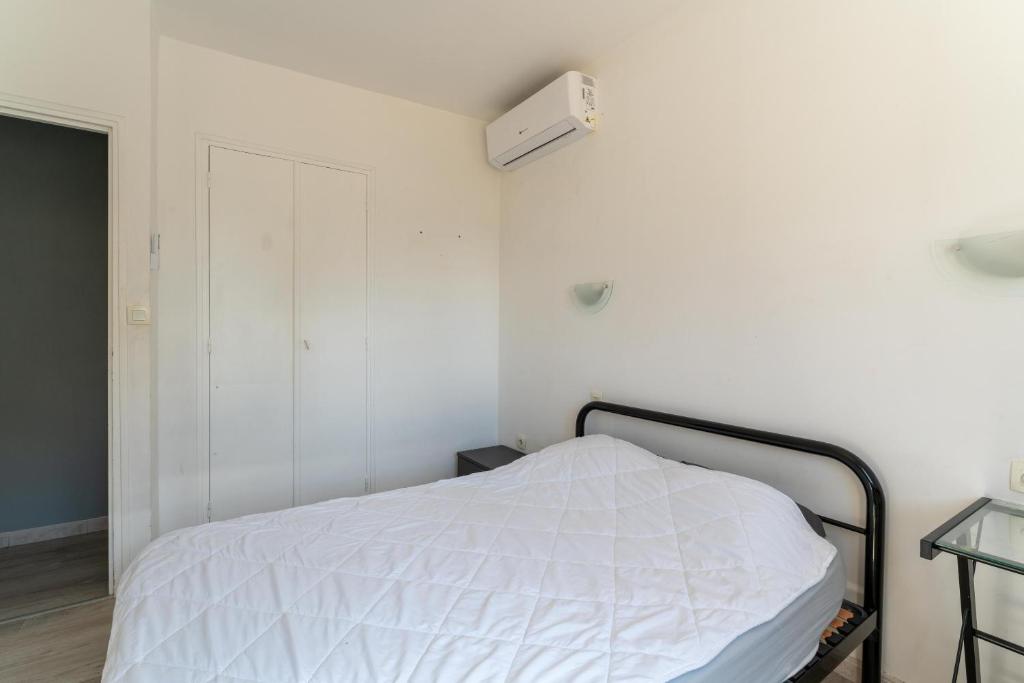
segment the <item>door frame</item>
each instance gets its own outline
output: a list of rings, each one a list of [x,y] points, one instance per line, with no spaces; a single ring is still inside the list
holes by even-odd
[[[307,164],[364,175],[366,179],[366,248],[365,261],[366,283],[365,323],[366,337],[365,355],[366,365],[366,437],[365,488],[367,492],[375,491],[375,466],[373,428],[373,304],[375,168],[367,165],[345,162],[318,155],[304,153],[245,142],[221,136],[200,133],[196,135],[195,152],[195,166],[196,294],[197,329],[196,342],[196,402],[197,506],[194,513],[197,525],[210,521],[211,502],[210,491],[210,416],[209,393],[210,371],[209,336],[210,329],[209,242],[210,237],[209,204],[209,161],[211,148],[221,148],[233,151],[270,157],[290,162]],[[293,493],[298,493],[298,478],[293,483]]]
[[[126,502],[130,485],[129,454],[123,451],[122,428],[129,421],[123,397],[127,395],[128,366],[126,353],[127,320],[122,314],[127,281],[126,258],[122,251],[119,226],[119,189],[120,143],[124,120],[121,116],[77,108],[0,93],[0,115],[106,134],[107,140],[107,218],[108,222],[107,235],[107,425],[108,569],[108,592],[113,593],[115,582],[129,562],[127,537],[130,532]]]

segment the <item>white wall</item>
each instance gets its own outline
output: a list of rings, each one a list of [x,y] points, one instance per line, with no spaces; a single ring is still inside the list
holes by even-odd
[[[197,133],[374,167],[376,188],[372,237],[372,433],[378,491],[454,475],[454,451],[489,444],[496,440],[499,176],[486,166],[480,121],[164,38],[160,40],[158,116],[158,210],[162,247],[159,297],[158,360],[158,426],[159,532],[197,522],[196,380],[195,155]]]
[[[1024,228],[1024,88],[1024,5],[1010,0],[820,2],[816,0],[690,0],[677,13],[584,69],[599,78],[604,116],[598,133],[502,178],[499,435],[506,444],[523,432],[534,449],[570,436],[573,415],[595,387],[605,398],[834,441],[861,453],[882,476],[890,502],[885,669],[911,683],[948,679],[958,626],[954,563],[944,556],[930,563],[918,558],[918,538],[979,495],[1015,498],[1007,488],[1009,458],[1024,457],[1024,362],[1024,299],[991,296],[944,275],[930,256],[933,241],[967,233]],[[978,573],[985,626],[1024,641],[1024,601],[1019,577],[996,579],[983,567]],[[567,293],[573,282],[615,278],[615,293],[606,311],[592,318],[573,309]],[[775,476],[793,495],[828,509],[829,493],[795,473]],[[986,662],[985,681],[1024,681],[1020,660],[1010,655]]]
[[[122,298],[125,304],[147,304],[149,295],[148,244],[150,209],[150,86],[150,5],[148,0],[91,0],[87,2],[68,2],[64,0],[4,0],[0,12],[0,96],[39,101],[57,106],[118,117],[122,122],[118,154],[119,176],[118,197]],[[125,553],[134,554],[150,539],[150,330],[146,327],[126,325],[123,311],[113,311],[124,345],[127,393],[122,399],[125,406],[121,448],[127,475],[123,483],[125,514],[131,528],[125,529]]]

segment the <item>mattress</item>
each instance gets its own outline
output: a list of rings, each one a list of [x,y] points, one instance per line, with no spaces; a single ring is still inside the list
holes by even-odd
[[[743,681],[747,683],[778,683],[787,679],[805,666],[816,653],[820,634],[835,617],[841,605],[846,585],[846,577],[842,559],[837,555],[830,564],[825,576],[819,583],[806,591],[774,618],[748,631],[737,638],[707,665],[672,680],[672,683],[720,683],[724,681]]]
[[[586,436],[558,444],[493,471],[359,498],[342,499],[171,532],[150,544],[130,566],[119,584],[104,679],[108,683],[160,681],[199,683],[365,680],[664,681],[705,668],[742,636],[786,611],[826,577],[837,551],[810,529],[794,502],[764,483],[666,460],[626,442],[605,436]]]

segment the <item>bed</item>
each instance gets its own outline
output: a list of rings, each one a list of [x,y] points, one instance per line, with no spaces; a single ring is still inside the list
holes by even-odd
[[[132,564],[120,582],[103,680],[108,683],[139,682],[474,680],[521,681],[646,680],[685,683],[730,680],[775,683],[786,678],[804,683],[820,680],[858,644],[864,643],[864,683],[875,681],[880,591],[881,493],[873,474],[854,456],[833,446],[606,403],[590,403],[577,416],[577,437],[489,472],[358,498],[342,499],[175,531],[151,543]],[[844,577],[836,549],[807,523],[815,519],[774,488],[743,477],[666,460],[629,443],[603,435],[583,436],[587,415],[595,409],[833,457],[850,466],[862,465],[872,487],[866,527],[822,519],[868,535],[870,568],[863,607],[843,602]],[[857,615],[825,641],[819,638],[842,604],[858,610]]]

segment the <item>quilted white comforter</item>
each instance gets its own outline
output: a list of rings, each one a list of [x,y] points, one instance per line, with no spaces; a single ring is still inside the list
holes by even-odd
[[[104,682],[490,681],[663,681],[701,667],[744,631],[770,619],[823,576],[836,550],[807,526],[794,502],[767,485],[734,475],[678,464],[608,436],[588,436],[558,444],[494,471],[358,498],[344,499],[174,531],[151,543],[126,572],[118,592]]]

